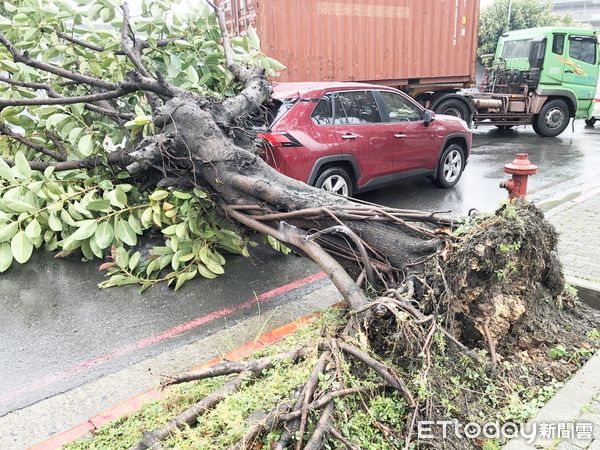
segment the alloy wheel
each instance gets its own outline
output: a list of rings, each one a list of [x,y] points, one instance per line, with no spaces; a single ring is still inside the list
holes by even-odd
[[[460,175],[462,167],[462,156],[459,150],[452,150],[448,154],[444,160],[443,165],[443,175],[445,180],[449,183],[454,182]]]
[[[338,175],[331,175],[330,177],[326,178],[321,187],[323,190],[344,196],[348,196],[349,188],[348,190],[348,185],[346,181],[342,176]]]

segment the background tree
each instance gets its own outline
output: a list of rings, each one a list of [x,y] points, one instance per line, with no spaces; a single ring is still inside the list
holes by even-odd
[[[495,0],[481,10],[478,34],[478,56],[491,54],[495,52],[498,40],[502,34],[508,31],[535,27],[564,25],[569,26],[577,24],[570,15],[554,14],[552,2],[544,0]],[[510,24],[508,17],[509,3],[513,3],[510,8]]]

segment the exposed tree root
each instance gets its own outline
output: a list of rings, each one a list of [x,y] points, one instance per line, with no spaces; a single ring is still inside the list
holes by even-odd
[[[168,377],[161,383],[161,387],[164,388],[171,385],[209,378],[237,373],[251,373],[258,376],[262,371],[269,369],[278,362],[287,361],[295,362],[300,359],[304,358],[310,350],[307,346],[268,357],[250,361],[228,361],[222,362],[216,365],[185,374],[176,376]]]

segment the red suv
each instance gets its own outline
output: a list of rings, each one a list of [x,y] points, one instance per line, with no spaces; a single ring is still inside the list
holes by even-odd
[[[263,128],[259,134],[264,159],[273,167],[287,176],[326,190],[348,196],[387,185],[409,176],[422,175],[431,177],[438,186],[448,188],[454,186],[460,178],[470,153],[472,135],[465,122],[453,116],[437,115],[424,109],[407,95],[393,88],[360,83],[321,83],[280,83],[275,85],[272,103],[264,110],[259,121]]]

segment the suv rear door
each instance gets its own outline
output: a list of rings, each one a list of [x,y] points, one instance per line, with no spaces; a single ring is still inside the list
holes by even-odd
[[[354,157],[360,169],[360,177],[356,184],[361,187],[374,178],[384,176],[394,172],[394,142],[386,133],[386,125],[383,121],[381,112],[372,90],[351,90],[334,92],[334,126],[342,154],[350,154]]]

